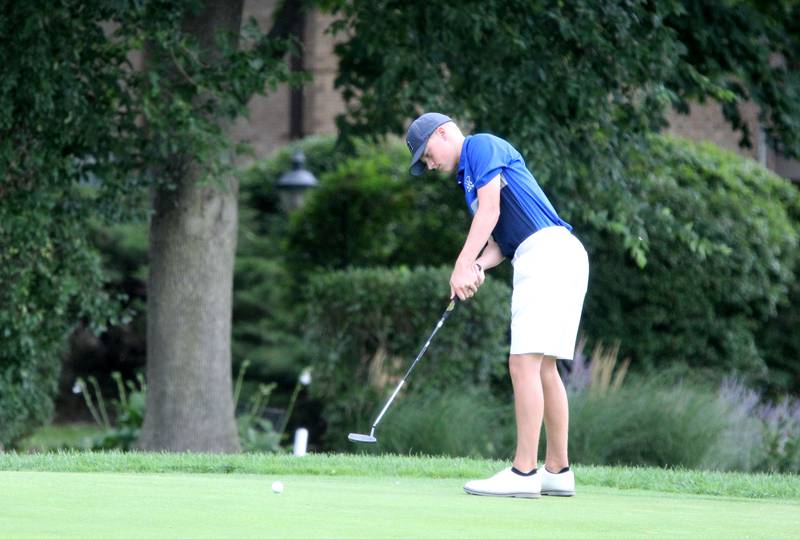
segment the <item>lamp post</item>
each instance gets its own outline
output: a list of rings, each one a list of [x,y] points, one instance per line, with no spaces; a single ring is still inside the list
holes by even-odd
[[[304,202],[307,190],[317,187],[318,181],[312,173],[304,168],[305,162],[305,157],[302,149],[297,149],[292,157],[292,169],[282,174],[277,184],[281,203],[287,212],[291,212],[301,207]]]

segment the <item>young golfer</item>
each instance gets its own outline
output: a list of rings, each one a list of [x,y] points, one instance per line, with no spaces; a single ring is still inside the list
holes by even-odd
[[[469,494],[495,496],[537,497],[541,494],[571,496],[575,493],[574,475],[569,466],[567,450],[568,430],[568,406],[566,392],[556,367],[557,359],[572,359],[588,278],[588,257],[580,241],[571,234],[572,227],[560,218],[528,169],[522,157],[507,141],[489,134],[477,134],[466,137],[449,117],[438,113],[426,113],[415,120],[408,129],[406,141],[412,155],[410,172],[419,176],[425,169],[455,172],[473,217],[469,232],[450,278],[451,297],[458,296],[462,301],[471,298],[484,281],[484,272],[509,257],[514,267],[509,368],[513,386],[517,432],[517,446],[512,466],[487,479],[470,481],[463,488]],[[543,420],[548,435],[544,469],[537,471],[539,434]]]

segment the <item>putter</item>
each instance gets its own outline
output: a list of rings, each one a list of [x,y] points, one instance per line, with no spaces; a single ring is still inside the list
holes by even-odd
[[[434,336],[442,326],[459,301],[458,297],[453,298],[425,344],[414,361],[405,374],[373,423],[369,434],[349,433],[348,438],[351,442],[368,443],[376,443],[377,439],[374,435],[376,429],[383,416],[406,381],[410,374],[429,346]]]

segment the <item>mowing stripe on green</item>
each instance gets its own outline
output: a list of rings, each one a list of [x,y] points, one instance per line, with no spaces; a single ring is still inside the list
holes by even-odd
[[[512,499],[471,496],[462,492],[463,479],[427,479],[414,477],[228,474],[165,474],[0,472],[0,528],[2,536],[17,539],[57,538],[62,539],[158,539],[189,536],[193,539],[248,538],[391,538],[434,537],[438,539],[471,537],[619,539],[649,537],[708,539],[738,537],[779,539],[796,537],[800,524],[800,502],[793,500],[762,500],[663,493],[589,486],[580,488],[575,498]],[[280,495],[270,491],[273,480],[283,480],[286,489]]]

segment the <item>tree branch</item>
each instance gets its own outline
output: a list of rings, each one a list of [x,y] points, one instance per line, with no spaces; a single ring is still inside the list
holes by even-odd
[[[307,10],[308,3],[303,0],[284,0],[278,8],[275,14],[272,28],[258,41],[255,48],[261,53],[275,60],[281,59],[286,53],[285,47],[274,47],[275,41],[285,40],[289,39],[294,33],[303,13]]]

